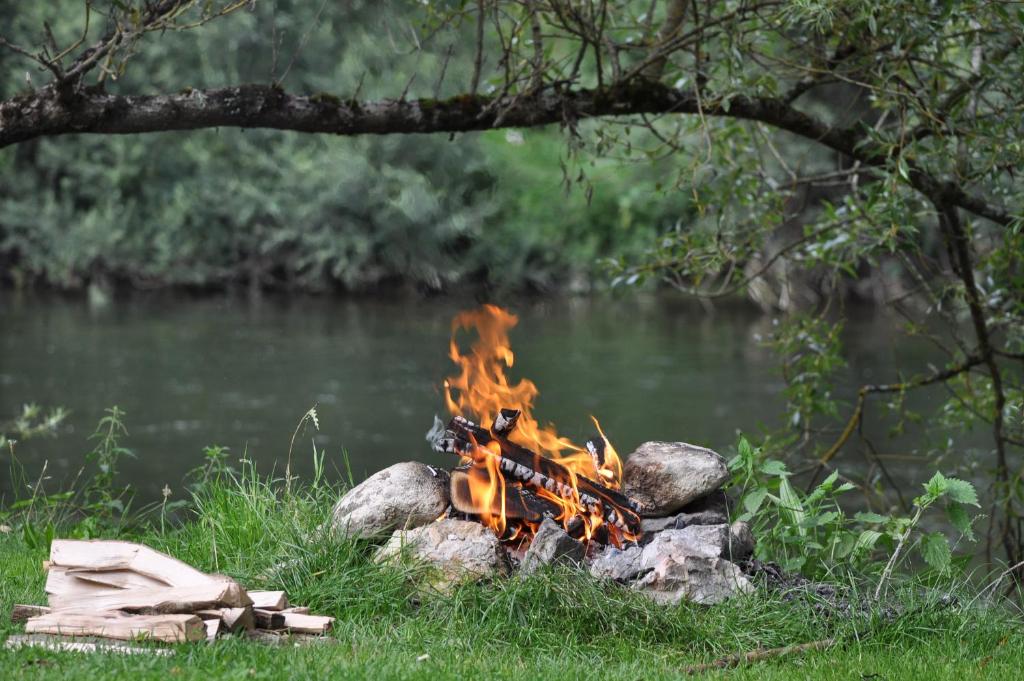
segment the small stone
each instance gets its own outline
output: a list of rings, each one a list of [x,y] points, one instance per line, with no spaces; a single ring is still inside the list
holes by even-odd
[[[439,577],[433,581],[434,586],[443,590],[459,581],[483,579],[498,575],[507,575],[510,571],[508,559],[497,538],[490,529],[476,522],[451,519],[446,519],[413,529],[396,531],[376,555],[377,562],[390,562],[407,550],[409,557],[426,562],[437,570]]]
[[[338,501],[333,510],[331,525],[335,531],[347,535],[369,537],[384,535],[398,529],[411,529],[431,523],[441,515],[449,504],[449,489],[448,474],[444,471],[418,462],[404,462],[389,467],[371,476],[348,492]]]
[[[565,565],[581,563],[586,556],[586,548],[582,543],[568,535],[558,523],[549,518],[545,518],[533,539],[520,565],[521,571],[528,574],[534,572],[542,566],[552,564],[561,564]]]
[[[731,544],[731,560],[745,559],[752,555],[756,546],[756,540],[748,523],[741,521],[736,521],[730,526]]]
[[[681,510],[686,504],[717,490],[728,480],[729,474],[724,459],[712,450],[680,442],[654,442],[645,443],[629,456],[625,463],[623,476],[625,493],[642,504],[644,517],[663,517]]]
[[[633,544],[623,549],[608,546],[595,556],[589,567],[591,573],[595,578],[612,580],[623,583],[628,582],[638,577],[643,572],[639,562],[642,554],[642,548]]]

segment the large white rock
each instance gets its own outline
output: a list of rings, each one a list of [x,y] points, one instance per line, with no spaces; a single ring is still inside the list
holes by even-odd
[[[651,441],[643,444],[628,457],[624,465],[623,480],[624,493],[643,504],[644,517],[660,517],[673,514],[690,502],[717,490],[728,480],[729,475],[725,460],[712,450],[680,442],[665,442]]]
[[[752,592],[755,588],[736,565],[722,558],[697,555],[660,556],[651,569],[632,586],[656,602],[666,604],[676,604],[685,599],[702,604],[715,604],[739,594]]]
[[[639,573],[643,575],[633,586],[659,603],[675,604],[684,599],[700,603],[716,603],[735,595],[752,591],[754,587],[738,567],[726,558],[741,559],[739,552],[746,550],[746,546],[740,546],[728,524],[692,526],[681,529],[671,529],[660,532],[643,549],[638,562]]]
[[[446,519],[413,529],[396,531],[384,546],[379,549],[376,556],[377,562],[390,562],[402,555],[403,551],[411,558],[427,563],[438,571],[438,578],[433,580],[434,586],[443,589],[459,581],[480,579],[511,573],[507,556],[493,532],[479,523],[453,519]]]
[[[650,568],[660,555],[695,555],[707,557],[720,557],[732,560],[742,560],[750,555],[754,547],[753,535],[746,523],[736,523],[732,526],[723,523],[712,525],[694,525],[679,529],[670,529],[658,532],[644,548],[641,563],[643,568]]]
[[[449,484],[447,472],[417,462],[406,462],[396,464],[374,474],[348,492],[338,501],[333,510],[331,525],[336,532],[348,535],[368,537],[388,534],[397,529],[410,529],[431,523],[443,513],[449,504]]]

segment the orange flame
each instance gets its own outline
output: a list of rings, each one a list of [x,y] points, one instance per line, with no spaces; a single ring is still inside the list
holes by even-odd
[[[621,487],[622,464],[614,448],[604,435],[596,418],[591,417],[604,443],[604,457],[600,467],[588,450],[558,435],[553,425],[541,426],[531,413],[539,390],[528,378],[511,383],[505,372],[515,364],[507,332],[519,322],[516,316],[494,305],[485,305],[477,310],[460,312],[453,320],[449,356],[459,369],[459,374],[444,381],[446,406],[451,415],[463,415],[488,428],[503,407],[518,410],[522,413],[508,439],[534,452],[556,460],[570,471],[573,493],[569,499],[542,489],[538,491],[539,495],[557,504],[563,511],[558,519],[566,527],[575,518],[581,518],[584,524],[584,534],[587,540],[604,521],[600,514],[587,509],[580,502],[575,476],[582,475],[613,489]],[[471,495],[481,508],[496,508],[497,495],[502,495],[502,514],[483,514],[480,519],[501,537],[507,526],[503,505],[504,481],[497,464],[498,458],[481,452],[482,456],[474,457],[474,466],[487,466],[488,476],[470,476]],[[466,353],[460,349],[457,338],[458,332],[474,328],[479,336]]]

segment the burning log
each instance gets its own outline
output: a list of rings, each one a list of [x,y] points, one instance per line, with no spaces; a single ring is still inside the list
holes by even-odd
[[[507,478],[538,489],[543,489],[566,500],[578,500],[589,512],[599,514],[608,523],[625,532],[637,534],[640,526],[640,505],[623,494],[573,472],[554,460],[537,454],[511,441],[504,435],[490,431],[460,416],[455,416],[442,436],[433,444],[436,451],[471,457],[477,452],[484,455],[497,457],[500,471]],[[518,410],[502,410],[493,425],[502,433],[510,433],[518,417]],[[488,447],[493,441],[500,446],[500,455]]]
[[[474,466],[467,465],[457,467],[451,472],[450,489],[452,506],[460,512],[472,515],[501,515],[503,508],[506,517],[510,520],[521,520],[528,523],[539,524],[546,518],[557,518],[561,513],[561,509],[556,503],[538,496],[527,489],[511,485],[503,485],[501,497],[495,496],[485,508],[482,501],[474,498],[471,492],[471,478],[486,478],[486,471]],[[482,484],[486,484],[486,480],[478,480]]]

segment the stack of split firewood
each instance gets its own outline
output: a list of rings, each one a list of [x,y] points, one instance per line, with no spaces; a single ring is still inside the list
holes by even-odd
[[[53,637],[96,637],[101,639],[142,640],[176,643],[215,639],[220,633],[263,633],[321,635],[328,631],[333,621],[331,617],[311,615],[306,607],[290,607],[284,591],[248,591],[228,577],[204,573],[183,562],[139,544],[120,541],[53,540],[49,559],[46,563],[48,606],[15,605],[11,620],[24,622],[27,635],[48,635],[52,646]]]

